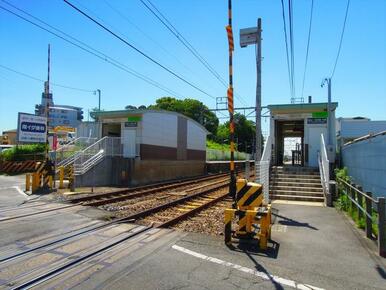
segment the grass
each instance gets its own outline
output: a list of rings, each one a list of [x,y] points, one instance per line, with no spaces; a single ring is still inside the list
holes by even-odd
[[[337,184],[339,196],[335,204],[335,207],[347,213],[352,219],[355,223],[357,227],[361,229],[365,229],[366,221],[364,212],[363,217],[359,217],[358,214],[359,209],[357,208],[355,204],[351,205],[351,202],[347,195],[347,193],[343,187]],[[372,213],[372,231],[377,237],[378,233],[378,224],[377,226],[378,215],[373,208]],[[348,182],[352,179],[347,175],[347,168],[336,170],[336,176]],[[365,207],[364,197],[361,202],[358,200],[355,201],[363,208]]]

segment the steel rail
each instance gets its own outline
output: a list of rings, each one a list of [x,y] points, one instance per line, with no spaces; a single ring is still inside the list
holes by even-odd
[[[89,202],[85,201],[84,202],[83,204],[89,206],[98,206],[106,204],[109,204],[126,200],[146,195],[165,190],[170,189],[176,188],[200,182],[207,181],[223,177],[221,176],[217,176],[213,177],[209,177],[200,179],[196,179],[192,181],[188,181],[179,183],[175,183],[168,185],[156,187],[141,191],[127,194],[122,193],[118,196],[100,200],[93,201]],[[90,200],[96,199],[94,197],[90,197]]]
[[[123,218],[119,219],[119,221],[132,220],[134,220],[145,217],[149,215],[159,211],[173,206],[184,202],[189,200],[212,192],[213,191],[229,186],[229,182],[222,184],[212,188],[207,189],[203,191],[190,195],[181,198],[167,203],[162,204],[158,206],[136,213],[130,215]]]
[[[60,207],[58,207],[41,211],[27,214],[23,214],[21,215],[8,217],[2,218],[1,217],[0,222],[8,221],[11,220],[25,217],[37,215],[53,211],[58,210],[65,209],[78,206],[80,205],[76,204],[74,205],[67,205]]]
[[[214,204],[220,201],[229,196],[228,192],[225,193],[215,198],[214,199],[194,208],[189,211],[172,218],[169,220],[160,224],[161,225],[157,225],[157,228],[160,228],[169,227],[176,224],[190,216],[191,216],[204,209],[209,207]]]
[[[142,229],[116,241],[97,250],[91,252],[73,260],[61,266],[59,266],[27,281],[13,288],[11,288],[12,290],[29,289],[38,285],[62,273],[68,269],[88,259],[108,250],[132,238],[153,228],[152,226],[147,226]]]

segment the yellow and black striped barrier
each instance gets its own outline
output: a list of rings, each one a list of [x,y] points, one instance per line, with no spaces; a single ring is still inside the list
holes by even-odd
[[[37,191],[46,190],[51,190],[54,188],[53,183],[54,175],[54,171],[51,163],[49,162],[38,162],[35,167],[35,172],[26,174],[26,186],[25,188],[27,192],[31,190],[32,195],[33,194],[39,192]]]
[[[235,199],[236,205],[236,209],[225,209],[225,230],[224,235],[226,244],[232,244],[232,220],[236,215],[238,218],[238,228],[234,235],[237,238],[244,238],[257,239],[259,242],[260,249],[267,249],[268,243],[271,233],[271,205],[264,205],[263,188],[260,184],[249,182],[245,179],[238,179],[236,185],[236,195]]]

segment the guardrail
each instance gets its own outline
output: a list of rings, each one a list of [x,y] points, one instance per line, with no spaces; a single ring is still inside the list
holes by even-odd
[[[330,191],[330,162],[328,158],[327,151],[323,134],[321,134],[320,145],[320,151],[318,151],[318,160],[319,170],[321,178],[321,182],[325,199],[325,204],[328,206],[332,206],[332,194]]]
[[[349,203],[348,211],[356,216],[358,220],[365,220],[365,227],[366,237],[370,239],[377,238],[378,244],[378,252],[381,257],[386,257],[386,220],[385,197],[372,198],[372,193],[362,191],[361,187],[357,186],[338,177],[336,179],[336,186],[337,194],[347,196]],[[375,226],[376,230],[373,229],[373,221],[375,221]]]

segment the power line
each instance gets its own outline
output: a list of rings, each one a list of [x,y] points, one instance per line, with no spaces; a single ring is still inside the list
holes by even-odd
[[[338,51],[335,62],[333,70],[330,78],[333,78],[338,61],[340,54],[343,38],[345,30],[346,23],[349,9],[350,1],[351,0],[348,0],[347,3],[345,15],[342,31],[340,39]]]
[[[6,66],[0,64],[0,68],[1,66],[2,68],[12,72],[37,81],[45,83],[44,82],[46,81],[22,72],[16,70]],[[50,82],[50,86],[51,85],[68,89],[85,92],[95,92],[95,90],[84,89],[70,86],[60,84],[56,83]]]
[[[0,8],[17,17],[45,31],[63,40],[84,51],[112,65],[158,88],[172,95],[177,96],[182,96],[181,94],[174,91],[161,84],[146,76],[134,70],[112,58],[101,52],[95,49],[83,42],[52,26],[25,11],[10,4],[13,7],[35,19],[53,29],[74,40],[72,41],[32,21],[2,6]],[[74,42],[74,41],[80,43],[86,47],[84,47]],[[5,0],[0,0],[2,1],[8,4]]]
[[[308,61],[309,49],[310,41],[311,31],[313,15],[313,10],[314,0],[312,0],[311,3],[311,9],[310,16],[309,27],[308,36],[307,45],[306,54],[304,70],[303,78],[302,89],[301,97],[303,98],[304,89],[306,73],[307,65]]]
[[[139,0],[159,21],[181,42],[193,55],[216,79],[220,81],[220,83],[226,87],[228,87],[227,83],[220,75],[209,63],[197,50],[176,28],[167,18],[150,0],[145,0],[153,7],[151,7],[143,0]],[[240,101],[245,102],[240,96],[236,95]]]
[[[293,97],[292,92],[292,85],[291,78],[292,80],[291,73],[290,64],[289,55],[287,31],[287,26],[286,22],[285,11],[284,0],[281,0],[282,8],[282,16],[284,32],[286,49],[287,68],[288,71],[289,83],[291,97]]]
[[[179,75],[156,60],[145,53],[132,44],[121,37],[105,26],[74,5],[68,1],[67,0],[63,0],[64,2],[74,9],[93,22],[122,42],[143,56],[169,73],[187,84],[195,89],[208,96],[214,99],[215,99],[215,97],[211,95],[184,78]]]
[[[124,14],[118,9],[112,5],[106,0],[104,0],[104,3],[124,20],[131,25],[148,39],[152,42],[159,48],[167,55],[174,59],[187,70],[193,73],[193,71],[176,57],[176,56],[171,53],[163,46],[157,41],[142,29],[132,21]]]

